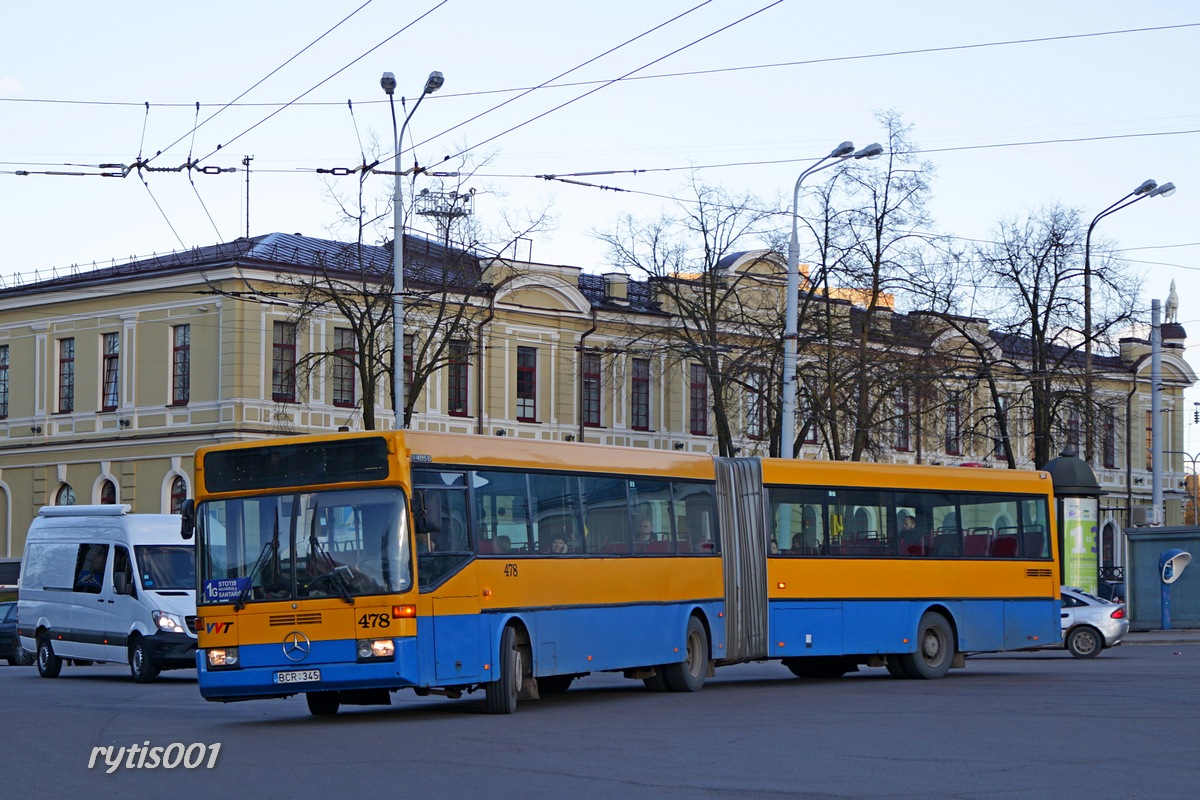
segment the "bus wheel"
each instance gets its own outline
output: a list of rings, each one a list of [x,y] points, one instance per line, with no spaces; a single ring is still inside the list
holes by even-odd
[[[705,683],[709,667],[709,647],[707,635],[704,626],[697,617],[693,616],[689,619],[686,637],[686,656],[684,661],[661,667],[666,685],[672,692],[692,692],[699,691]]]
[[[146,683],[154,681],[158,676],[160,671],[150,658],[148,647],[143,639],[139,637],[129,647],[128,657],[132,678],[138,683]]]
[[[328,716],[335,715],[340,707],[340,693],[336,691],[328,691],[324,692],[308,692],[305,696],[310,713],[314,716]]]
[[[783,663],[796,677],[814,679],[833,679],[843,677],[850,669],[851,665],[846,659],[838,657],[805,657],[801,658],[784,658]]]
[[[1098,655],[1103,648],[1103,639],[1096,629],[1084,626],[1073,629],[1067,636],[1066,645],[1071,655],[1077,658],[1092,658]]]
[[[647,690],[653,692],[665,692],[669,690],[663,675],[666,665],[661,665],[656,667],[653,675],[642,680]]]
[[[486,702],[489,713],[498,714],[511,714],[516,710],[518,697],[523,678],[522,656],[519,647],[518,636],[514,626],[510,625],[503,630],[497,668],[497,680],[485,685]]]
[[[539,695],[548,695],[564,693],[569,689],[574,679],[575,675],[556,675],[552,676],[545,676],[537,679]]]
[[[906,679],[910,677],[904,666],[902,654],[890,654],[886,656],[886,669],[893,678]]]
[[[62,659],[54,654],[48,633],[44,633],[38,638],[37,661],[38,672],[41,676],[47,678],[53,678],[59,676],[62,668]]]
[[[953,661],[955,647],[949,624],[941,614],[934,612],[926,612],[920,620],[917,636],[917,653],[900,655],[900,664],[911,678],[934,679],[943,677],[948,671]]]

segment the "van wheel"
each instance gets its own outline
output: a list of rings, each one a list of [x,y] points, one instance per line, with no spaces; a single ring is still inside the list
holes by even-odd
[[[44,633],[38,638],[37,661],[38,672],[41,676],[47,678],[54,678],[59,676],[62,668],[62,659],[54,655],[49,635]]]
[[[160,670],[152,661],[145,640],[139,637],[134,640],[129,649],[129,663],[132,676],[136,683],[146,683],[154,681],[159,674]]]

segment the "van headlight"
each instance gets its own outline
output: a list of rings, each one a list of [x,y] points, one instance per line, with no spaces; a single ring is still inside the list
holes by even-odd
[[[152,616],[153,620],[160,631],[171,633],[179,633],[186,634],[187,630],[182,619],[179,615],[158,611],[153,611]]]

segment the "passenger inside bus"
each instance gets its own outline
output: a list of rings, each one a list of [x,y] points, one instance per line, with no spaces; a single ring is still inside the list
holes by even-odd
[[[642,543],[653,541],[656,539],[651,521],[648,517],[644,517],[639,520],[636,541]]]
[[[498,535],[495,540],[495,549],[498,554],[506,554],[511,553],[512,549],[511,538],[505,535]]]

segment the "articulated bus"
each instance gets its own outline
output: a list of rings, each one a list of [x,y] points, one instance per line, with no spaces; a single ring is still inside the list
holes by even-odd
[[[200,693],[211,701],[232,701],[304,694],[313,715],[334,714],[343,705],[387,704],[398,689],[453,697],[482,690],[490,713],[513,713],[519,700],[566,690],[577,677],[598,671],[619,672],[655,691],[698,691],[717,666],[777,658],[798,677],[836,677],[863,666],[884,667],[897,678],[939,678],[971,652],[1023,649],[1059,640],[1059,571],[1050,477],[1040,472],[740,458],[509,438],[397,431],[296,437],[202,448],[196,455],[196,500],[185,503],[184,536],[197,535]]]

